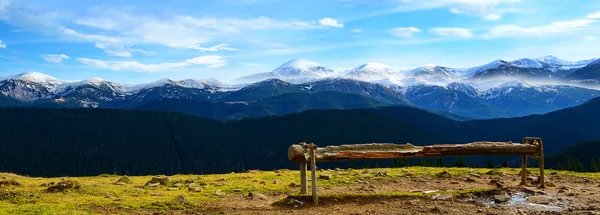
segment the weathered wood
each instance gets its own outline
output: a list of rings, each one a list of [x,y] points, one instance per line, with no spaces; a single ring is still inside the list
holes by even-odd
[[[538,152],[538,146],[531,144],[517,144],[510,142],[475,142],[466,144],[443,144],[427,146],[415,146],[411,144],[401,144],[381,143],[361,144],[330,146],[317,149],[315,153],[317,162],[324,162],[350,160],[377,159],[403,158],[437,156],[458,156],[481,155],[530,155]],[[288,159],[295,162],[307,162],[309,157],[302,146],[298,145],[291,145],[288,150]]]
[[[318,205],[317,186],[316,167],[316,161],[315,150],[316,146],[312,143],[309,145],[310,153],[311,170],[312,184],[312,191],[313,203],[316,205]]]
[[[307,194],[308,189],[307,180],[307,166],[305,162],[301,162],[300,165],[300,183],[301,189],[300,193],[303,194]]]
[[[538,140],[539,148],[539,153],[538,155],[539,159],[540,177],[539,182],[540,180],[539,188],[545,188],[545,182],[544,165],[544,161],[543,148],[543,144],[541,139]]]
[[[520,185],[526,185],[527,171],[526,166],[527,168],[527,156],[523,155],[522,157],[521,172],[521,181]]]

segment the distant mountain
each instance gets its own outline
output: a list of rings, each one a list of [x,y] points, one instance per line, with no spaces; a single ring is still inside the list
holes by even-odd
[[[381,102],[392,105],[407,104],[407,101],[399,94],[382,85],[378,84],[348,79],[342,79],[336,78],[334,79],[327,79],[301,84],[292,84],[276,79],[259,82],[249,85],[239,90],[230,93],[222,99],[226,101],[252,101],[294,92],[313,93],[328,91],[346,93],[360,95],[369,97]]]
[[[137,110],[150,110],[173,111],[203,117],[222,120],[229,120],[247,118],[253,118],[269,116],[282,115],[310,110],[335,109],[350,109],[371,108],[389,105],[369,97],[354,94],[326,91],[313,93],[303,92],[293,92],[274,96],[250,102],[211,102],[194,100],[174,99],[167,99],[145,103],[134,108]]]
[[[590,63],[584,67],[575,71],[566,78],[568,78],[572,80],[579,80],[598,83],[599,81],[600,83],[600,59]]]
[[[33,72],[29,72],[6,78],[0,81],[0,93],[5,96],[11,97],[17,100],[24,102],[31,102],[40,99],[44,99],[51,98],[55,89],[63,82],[55,78],[41,73]]]
[[[267,73],[261,73],[243,77],[237,79],[236,82],[243,83],[250,83],[257,82],[269,79],[278,79],[295,82],[301,82],[320,79],[323,78],[332,77],[336,75],[334,70],[324,67],[314,62],[303,59],[294,59],[283,64],[272,71]]]
[[[380,80],[387,79],[392,77],[398,73],[398,71],[387,65],[376,63],[367,63],[354,68],[347,71],[343,78],[346,78],[369,82],[370,81],[375,81]]]
[[[533,79],[561,79],[570,73],[574,69],[582,68],[594,60],[570,61],[559,59],[553,56],[547,56],[537,59],[531,59],[525,58],[508,62],[509,61],[499,60],[495,61],[482,66],[472,68],[465,70],[465,74],[472,79],[479,80],[483,80],[495,78],[517,78],[526,80]]]
[[[437,82],[446,83],[454,81],[458,79],[460,75],[460,71],[456,70],[456,69],[429,64],[414,69],[406,72],[406,76],[414,78],[421,80],[432,82]]]

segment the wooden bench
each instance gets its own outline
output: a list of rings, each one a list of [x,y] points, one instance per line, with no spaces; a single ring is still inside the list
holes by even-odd
[[[540,171],[539,188],[545,188],[544,171],[543,142],[541,138],[533,137],[524,137],[522,143],[502,142],[491,142],[485,141],[462,144],[442,144],[426,146],[415,146],[411,144],[376,143],[343,145],[318,148],[314,143],[306,144],[307,143],[294,144],[288,148],[288,157],[290,161],[296,162],[300,163],[300,194],[307,194],[308,190],[307,179],[307,163],[311,162],[312,190],[313,202],[318,205],[316,171],[316,162],[324,162],[358,160],[381,159],[408,158],[428,157],[437,156],[464,156],[487,155],[522,155],[521,174],[521,184],[525,185],[527,174],[527,156],[538,160]]]

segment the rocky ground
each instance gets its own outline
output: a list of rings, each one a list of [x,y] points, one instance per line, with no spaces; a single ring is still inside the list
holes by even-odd
[[[519,169],[422,168],[413,167],[409,168],[354,170],[318,170],[319,206],[312,204],[311,197],[297,194],[299,190],[299,171],[286,170],[272,171],[255,171],[218,175],[177,175],[169,177],[139,176],[135,177],[105,176],[74,178],[32,178],[0,173],[0,214],[600,214],[600,174],[547,171],[546,189],[540,189],[537,175],[534,169],[530,169],[527,186],[520,186]]]

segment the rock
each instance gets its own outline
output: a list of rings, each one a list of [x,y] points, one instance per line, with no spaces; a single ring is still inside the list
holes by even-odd
[[[450,184],[459,184],[459,182],[457,181],[451,181]]]
[[[496,182],[495,184],[497,188],[503,188],[504,186],[505,185],[501,182]]]
[[[591,183],[592,182],[591,179],[587,178],[583,178],[585,184],[586,183]]]
[[[506,195],[494,195],[493,198],[496,203],[503,203],[508,201],[508,196]]]
[[[266,182],[264,181],[262,181],[258,184],[265,185],[266,185]]]
[[[187,187],[195,187],[196,185],[196,183],[190,183],[185,185],[189,186]]]
[[[201,192],[201,189],[197,187],[190,187],[189,186],[188,191],[193,192]]]
[[[475,206],[480,207],[487,207],[487,206],[484,202],[480,201],[477,201],[475,204]]]
[[[151,184],[147,184],[144,186],[149,187],[156,187],[160,186],[160,183],[149,183]]]
[[[547,196],[541,195],[539,196],[529,196],[527,199],[529,202],[539,204],[549,204],[550,202],[550,201]]]
[[[118,181],[113,184],[118,185],[126,185],[128,184],[124,182],[120,182]]]
[[[301,186],[297,184],[293,182],[292,182],[287,186],[292,187],[298,187]]]
[[[154,184],[159,183],[159,185],[163,185],[163,186],[167,185],[171,182],[171,178],[169,177],[154,177],[144,185],[146,185],[146,186],[150,184]]]
[[[80,184],[78,182],[70,180],[66,180],[62,181],[53,186],[47,188],[46,191],[50,193],[62,192],[63,191],[74,189],[78,189],[80,188]]]
[[[223,197],[227,195],[219,189],[220,190],[216,190],[215,193],[216,196]]]
[[[251,192],[247,195],[252,199],[257,200],[268,200],[267,196],[263,194],[255,192]]]
[[[559,173],[555,172],[551,172],[550,175],[557,175]]]
[[[233,192],[239,193],[242,192],[242,189],[233,189]]]
[[[557,186],[553,183],[551,182],[547,182],[544,184],[548,187],[555,187]]]
[[[154,192],[156,193],[152,193],[149,195],[154,196],[162,196],[165,194],[158,192]]]
[[[385,171],[379,171],[375,173],[375,177],[376,176],[382,177],[387,176],[387,172]]]
[[[436,175],[440,178],[450,178],[452,177],[451,174],[445,171],[442,172]]]
[[[335,168],[335,171],[343,171],[343,169],[337,168]]]
[[[453,195],[451,194],[445,194],[437,196],[434,200],[443,200],[441,201],[448,200],[453,200]]]
[[[181,187],[185,185],[181,183],[176,183],[172,186],[179,187]]]
[[[124,176],[120,178],[117,182],[123,182],[121,183],[131,184],[132,182],[132,181],[128,176],[124,175]]]
[[[167,190],[172,191],[176,191],[180,189],[175,187],[169,187],[171,188],[167,188]]]
[[[360,173],[364,174],[368,174],[369,172],[369,170],[364,170]]]
[[[274,179],[273,184],[280,184],[283,182],[280,180],[275,180]]]
[[[469,183],[474,182],[476,181],[474,179],[470,177],[466,177],[465,181],[467,182],[471,182]]]
[[[478,174],[474,173],[471,173],[468,175],[476,178],[480,178],[482,177]]]
[[[15,180],[13,179],[10,180],[4,180],[0,181],[0,187],[9,186],[15,186],[19,187],[22,185]]]
[[[438,192],[438,190],[431,190],[427,191],[424,191],[421,193],[426,194],[437,192]]]
[[[179,203],[180,204],[188,204],[188,203],[186,199],[183,195],[178,195],[180,196],[175,197],[175,201]]]
[[[249,170],[245,172],[248,173],[253,174],[260,173],[260,170]]]
[[[324,175],[319,175],[319,177],[320,179],[329,180],[332,178],[332,175],[326,174],[322,174]]]

